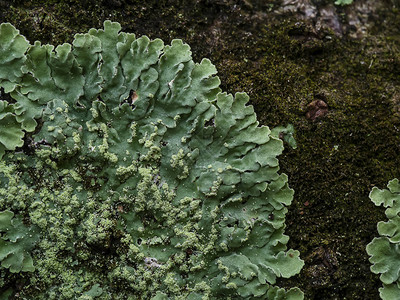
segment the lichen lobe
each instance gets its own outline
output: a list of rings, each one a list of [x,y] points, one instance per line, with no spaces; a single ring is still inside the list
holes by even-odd
[[[68,299],[88,296],[109,299],[166,297],[172,299],[234,297],[250,298],[255,297],[302,299],[302,293],[296,288],[287,291],[274,286],[277,277],[289,277],[299,272],[303,265],[298,251],[285,249],[288,238],[284,235],[286,207],[292,202],[293,192],[287,185],[287,176],[279,173],[278,155],[283,151],[282,141],[272,136],[268,126],[259,127],[253,108],[247,105],[249,98],[242,92],[233,96],[221,92],[215,68],[207,58],[198,63],[192,61],[190,47],[178,39],[165,47],[162,41],[120,32],[120,24],[106,21],[103,29],[76,35],[73,46],[65,44],[56,48],[36,42],[28,47],[19,77],[1,76],[0,86],[11,89],[10,94],[16,102],[10,113],[18,130],[33,126],[31,153],[20,151],[7,151],[1,159],[3,164],[12,167],[0,169],[0,211],[10,209],[16,214],[25,216],[29,224],[39,232],[40,238],[31,253],[35,267],[28,283],[17,292],[23,295],[35,295],[36,299]],[[27,201],[21,202],[17,191],[24,191]]]

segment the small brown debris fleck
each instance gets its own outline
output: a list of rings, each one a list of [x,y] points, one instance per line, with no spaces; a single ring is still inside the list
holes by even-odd
[[[326,115],[328,111],[328,107],[325,101],[321,100],[315,100],[308,104],[307,109],[306,117],[311,120],[313,121],[317,119]]]
[[[137,99],[138,99],[138,95],[137,95],[136,91],[131,91],[130,98],[130,99],[132,106]]]
[[[122,205],[118,205],[117,208],[118,212],[120,213],[124,213],[124,209]]]

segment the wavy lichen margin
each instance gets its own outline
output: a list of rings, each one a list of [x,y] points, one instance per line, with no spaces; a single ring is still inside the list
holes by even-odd
[[[381,274],[379,279],[383,282],[383,287],[379,289],[380,297],[385,300],[400,299],[400,215],[400,185],[398,179],[393,179],[387,184],[388,189],[379,189],[375,186],[370,193],[370,199],[378,206],[382,205],[387,208],[385,212],[388,222],[380,221],[377,226],[380,237],[375,238],[367,246],[366,250],[370,257],[369,261],[373,264],[371,267],[371,271],[376,274]]]
[[[21,271],[28,272],[34,271],[33,261],[30,252],[36,243],[38,238],[38,235],[35,228],[25,226],[22,222],[22,217],[20,216],[14,218],[14,213],[8,210],[0,212],[0,232],[2,235],[0,241],[0,256],[1,266],[5,268],[9,268],[11,272],[16,273]]]
[[[259,126],[253,108],[247,105],[249,98],[244,92],[233,96],[221,92],[215,68],[207,58],[198,63],[193,63],[189,46],[176,39],[167,47],[158,39],[151,41],[145,36],[136,39],[135,34],[123,33],[119,24],[106,21],[103,29],[76,35],[72,45],[66,44],[55,47],[36,42],[31,46],[11,24],[1,24],[0,39],[4,44],[0,50],[0,62],[13,72],[0,72],[0,86],[13,98],[13,103],[4,103],[4,111],[12,122],[13,142],[9,145],[3,143],[2,162],[15,172],[11,175],[0,169],[0,210],[14,209],[40,230],[40,241],[32,253],[35,268],[27,284],[18,291],[20,295],[34,295],[36,299],[68,299],[79,298],[120,299],[140,297],[148,299],[250,299],[254,297],[265,299],[302,299],[303,295],[297,287],[288,291],[274,286],[277,277],[289,277],[298,273],[304,264],[297,251],[286,249],[288,237],[284,235],[286,207],[292,202],[293,192],[288,186],[286,174],[280,174],[277,157],[283,150],[282,141],[274,137],[267,126]],[[23,132],[32,132],[22,151],[9,151],[21,146]],[[0,123],[0,137],[11,128]],[[6,282],[1,288],[8,292],[12,282]],[[26,197],[21,201],[21,190]]]

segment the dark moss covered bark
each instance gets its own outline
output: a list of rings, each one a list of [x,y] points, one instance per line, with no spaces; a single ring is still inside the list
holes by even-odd
[[[100,28],[105,19],[121,22],[123,31],[154,38],[159,37],[168,42],[174,38],[181,38],[191,46],[195,61],[207,56],[217,66],[224,90],[232,92],[243,91],[248,92],[261,123],[271,126],[293,124],[296,130],[297,150],[287,148],[280,159],[282,170],[289,175],[289,183],[296,191],[294,203],[289,209],[287,233],[290,237],[289,248],[299,249],[306,264],[301,274],[289,280],[282,280],[281,285],[302,287],[307,299],[378,299],[379,277],[370,272],[365,246],[376,236],[376,223],[385,218],[382,209],[376,208],[367,196],[373,186],[383,187],[389,179],[400,176],[400,39],[398,10],[391,1],[383,1],[383,7],[371,18],[374,22],[369,29],[369,33],[357,40],[346,36],[338,37],[334,31],[324,28],[317,31],[312,21],[298,21],[295,15],[291,17],[274,14],[280,1],[196,1],[126,1],[119,0],[101,1],[0,1],[0,15],[2,22],[12,22],[30,41],[39,40],[53,44],[70,43],[75,32],[84,32],[93,27]],[[315,99],[326,103],[328,110],[326,115],[312,120],[306,117],[309,106]]]

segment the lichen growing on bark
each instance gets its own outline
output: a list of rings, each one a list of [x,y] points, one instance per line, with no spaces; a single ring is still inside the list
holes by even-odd
[[[25,48],[25,42],[17,50],[26,49],[26,54],[16,57],[4,50],[3,55],[15,64],[22,59],[17,75],[2,74],[0,85],[10,96],[15,109],[11,114],[19,126],[27,131],[24,148],[6,150],[1,162],[5,167],[0,169],[0,211],[9,218],[13,213],[25,222],[19,228],[32,228],[40,237],[34,248],[31,242],[25,251],[32,257],[33,265],[23,270],[24,285],[18,289],[18,295],[40,299],[127,299],[221,299],[262,297],[268,299],[303,299],[303,294],[297,287],[287,290],[274,286],[278,277],[287,278],[298,273],[304,264],[297,251],[285,248],[289,238],[284,234],[286,214],[294,193],[288,186],[286,174],[280,174],[277,157],[283,150],[282,140],[274,137],[267,126],[260,126],[246,94],[238,93],[234,96],[221,92],[215,68],[207,58],[198,63],[193,63],[189,46],[176,39],[166,47],[160,39],[151,40],[145,36],[136,39],[134,34],[120,32],[121,25],[107,21],[101,30],[92,29],[86,34],[77,34],[72,44],[65,44],[55,47],[37,42]],[[5,279],[0,283],[3,295],[9,294],[17,277],[7,277],[5,268],[0,270]],[[13,42],[21,37],[11,24],[2,24],[3,37]],[[7,132],[8,126],[2,126],[0,132]]]
[[[376,233],[376,223],[384,218],[384,209],[376,207],[367,197],[373,185],[383,186],[391,179],[399,176],[400,159],[398,146],[400,142],[398,131],[400,125],[399,110],[400,97],[399,66],[399,1],[375,1],[357,0],[350,6],[335,6],[332,0],[310,1],[316,17],[311,19],[302,12],[310,6],[303,6],[303,10],[276,15],[278,11],[292,5],[286,1],[217,1],[113,0],[109,1],[45,0],[21,1],[0,1],[0,16],[3,21],[12,23],[31,41],[37,40],[55,45],[67,42],[71,43],[76,32],[87,32],[91,27],[100,28],[104,20],[111,19],[119,22],[125,32],[133,32],[153,38],[159,37],[168,43],[174,38],[179,38],[190,44],[195,62],[207,56],[217,67],[222,89],[230,92],[247,91],[260,123],[271,126],[293,124],[298,148],[293,150],[286,146],[280,160],[281,170],[288,174],[290,186],[297,192],[286,218],[289,248],[299,249],[305,264],[300,275],[279,281],[279,286],[285,287],[300,286],[308,299],[375,299],[379,297],[378,289],[382,284],[378,275],[372,273],[365,248]],[[307,105],[316,100],[322,100],[328,104],[328,114],[313,121],[307,119]],[[343,36],[339,38],[327,26],[340,24]],[[335,13],[327,19],[320,9],[327,10]]]

